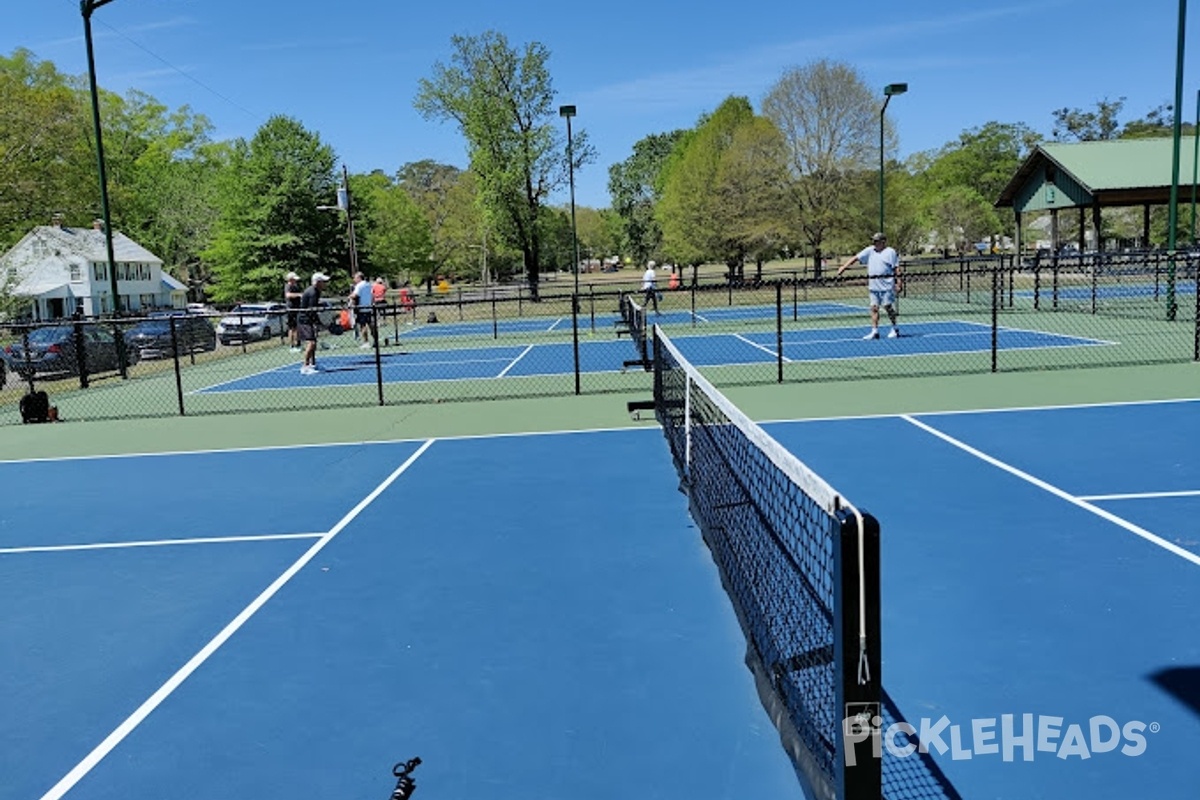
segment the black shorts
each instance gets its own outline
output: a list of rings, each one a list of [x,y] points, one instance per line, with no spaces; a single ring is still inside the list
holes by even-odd
[[[297,328],[298,322],[298,315],[299,313],[297,309],[289,309],[287,313],[287,326],[289,330]]]
[[[297,328],[300,340],[306,342],[311,341],[315,342],[317,340],[316,327],[311,323],[302,321],[297,323]]]

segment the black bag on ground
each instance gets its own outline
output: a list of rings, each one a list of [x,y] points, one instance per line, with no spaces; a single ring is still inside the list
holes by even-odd
[[[50,404],[47,392],[38,390],[30,392],[24,395],[19,402],[19,409],[23,423],[40,423],[49,421]]]

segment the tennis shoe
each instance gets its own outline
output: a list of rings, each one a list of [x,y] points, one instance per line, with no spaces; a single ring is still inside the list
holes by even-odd
[[[898,328],[893,328],[886,337],[892,339],[899,338],[900,334]]]
[[[312,375],[317,373],[316,368],[311,366],[305,365],[300,368],[300,374],[305,375]]]
[[[879,338],[879,334],[877,330],[873,330],[866,334],[863,338],[862,336],[863,340],[873,340]]]

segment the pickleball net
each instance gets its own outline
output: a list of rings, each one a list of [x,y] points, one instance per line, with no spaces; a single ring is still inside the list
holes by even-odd
[[[874,518],[857,510],[827,483],[744,414],[691,365],[656,324],[653,329],[655,412],[667,439],[692,515],[711,551],[747,639],[747,663],[755,677],[760,699],[778,730],[808,796],[815,798],[862,798],[882,796],[881,759],[871,754],[871,734],[881,720],[879,592],[879,526]]]
[[[649,363],[648,332],[646,324],[646,313],[644,308],[634,300],[631,294],[623,294],[621,298],[621,314],[635,348],[639,363],[645,364]]]

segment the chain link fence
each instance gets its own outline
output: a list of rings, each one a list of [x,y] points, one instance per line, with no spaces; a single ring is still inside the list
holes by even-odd
[[[547,283],[536,302],[521,287],[466,290],[376,306],[369,325],[353,331],[335,325],[344,310],[331,306],[321,311],[316,374],[300,374],[302,355],[293,345],[286,311],[154,315],[143,318],[79,319],[11,326],[0,333],[0,424],[20,424],[19,401],[28,392],[45,391],[65,421],[427,403],[615,392],[649,393],[653,387],[640,343],[652,324],[662,325],[684,354],[718,386],[1183,362],[1200,359],[1195,257],[1144,252],[1079,255],[1018,262],[1007,256],[907,261],[898,291],[899,337],[890,339],[887,313],[880,314],[880,339],[864,339],[870,328],[866,279],[861,271],[836,278],[793,271],[761,272],[747,279],[726,275],[708,284],[689,271],[660,277],[660,290],[647,295],[636,281],[573,287]],[[640,306],[644,321],[631,325],[630,309]]]

